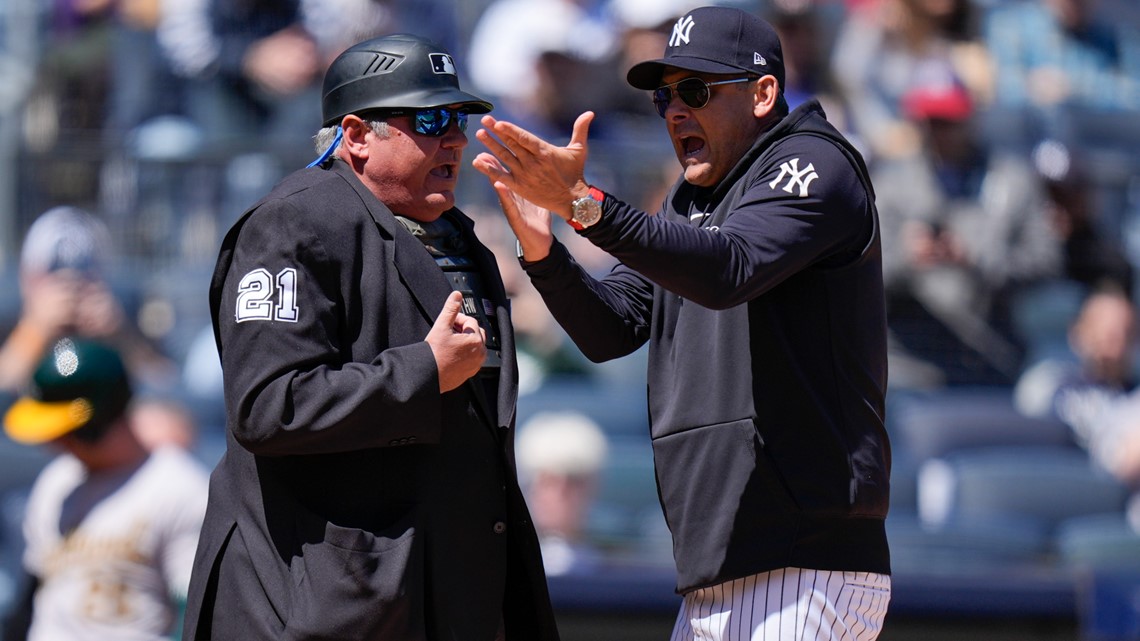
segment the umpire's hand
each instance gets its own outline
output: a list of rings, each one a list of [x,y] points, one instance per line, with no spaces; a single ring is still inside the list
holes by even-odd
[[[425,339],[431,348],[437,365],[441,393],[452,391],[480,371],[486,357],[485,334],[476,319],[460,313],[463,299],[461,292],[452,292],[446,301],[440,314]]]

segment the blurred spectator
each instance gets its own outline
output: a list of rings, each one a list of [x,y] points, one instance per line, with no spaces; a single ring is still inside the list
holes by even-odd
[[[164,447],[171,446],[189,451],[194,447],[197,437],[197,429],[194,416],[186,406],[172,398],[152,397],[143,397],[135,401],[130,409],[131,415],[131,426],[135,434],[135,438],[149,451],[154,451]]]
[[[586,528],[589,509],[596,495],[600,473],[607,459],[608,445],[604,432],[590,418],[576,412],[568,411],[563,413],[545,412],[534,415],[519,431],[516,450],[520,479],[540,540],[545,568],[550,576],[594,569],[601,560],[600,551],[587,541]]]
[[[544,52],[563,52],[584,61],[599,61],[613,52],[616,39],[615,25],[601,10],[604,3],[599,0],[492,0],[483,11],[472,32],[468,63],[471,78],[476,90],[487,94],[498,103],[521,105],[537,97],[540,80],[538,64]]]
[[[1012,294],[1028,284],[1060,273],[1061,245],[1048,219],[1040,180],[1026,158],[986,147],[973,123],[974,105],[967,90],[950,75],[912,89],[903,96],[904,113],[922,135],[919,155],[880,162],[873,176],[883,234],[884,272],[892,346],[892,384],[905,387],[971,383],[1011,384],[1020,371],[1022,354],[1011,338],[1006,311],[1002,306]]]
[[[992,57],[998,82],[995,86],[995,102],[998,106],[1042,110],[1066,103],[1086,107],[1113,109],[1140,109],[1140,32],[1135,24],[1113,18],[1099,11],[1100,0],[1019,0],[992,4],[985,17],[984,38]]]
[[[1019,410],[1031,416],[1055,416],[1071,427],[1078,442],[1085,446],[1100,440],[1097,431],[1103,429],[1114,407],[1137,386],[1135,363],[1138,331],[1136,310],[1126,291],[1117,285],[1109,285],[1093,291],[1086,297],[1068,335],[1071,358],[1056,357],[1038,362],[1021,376],[1015,389],[1015,401]]]
[[[110,84],[110,60],[115,21],[114,3],[110,0],[55,0],[44,4],[46,18],[39,48],[43,55],[38,59],[22,125],[22,142],[26,150],[36,155],[36,170],[26,177],[38,202],[55,203],[61,202],[92,203],[98,191],[100,163],[88,156],[93,145],[97,144],[107,119]],[[7,171],[17,171],[20,167],[12,167]]]
[[[165,6],[178,3],[161,0],[101,0],[116,7],[110,49],[108,109],[105,136],[111,145],[121,143],[121,139],[139,125],[158,116],[180,113],[183,101],[181,86],[159,44],[157,31]]]
[[[971,0],[872,0],[852,7],[839,32],[830,63],[839,91],[849,110],[851,131],[862,143],[870,165],[879,157],[889,158],[910,155],[921,145],[921,134],[904,112],[902,101],[909,90],[926,83],[929,73],[939,74],[948,67],[962,82],[963,88],[973,102],[985,102],[990,83],[988,57],[976,28],[975,5]]]
[[[291,139],[298,145],[308,127],[320,118],[314,108],[322,66],[315,40],[301,25],[300,0],[207,0],[203,7],[213,49],[204,51],[205,60],[196,64],[201,73],[192,79],[189,105],[190,113],[210,141],[224,145],[259,139],[259,133],[279,144]]]
[[[520,123],[541,135],[558,139],[568,138],[574,120],[582,111],[591,108],[607,111],[628,94],[619,90],[619,72],[615,68],[620,27],[607,10],[606,0],[493,0],[482,13],[473,29],[468,60],[472,79],[479,90],[492,96],[498,113]],[[607,137],[607,123],[602,122],[599,137]]]
[[[50,154],[42,161],[59,163],[67,168],[70,180],[59,180],[57,171],[47,171],[58,178],[43,183],[43,192],[58,201],[90,202],[100,194],[102,154],[96,145],[105,142],[115,147],[132,128],[157,115],[178,112],[181,102],[176,79],[159,47],[155,32],[162,9],[162,0],[57,0],[51,4],[51,24],[36,75],[38,81],[25,124],[25,136],[29,148],[40,153],[60,149],[59,159]]]
[[[60,128],[98,132],[105,123],[109,77],[109,60],[115,12],[115,0],[58,0],[51,3],[48,26],[45,35],[44,55],[37,74],[39,86],[34,99],[37,122],[43,125],[30,132],[31,142],[38,148],[48,148],[57,143]]]
[[[285,120],[304,117],[312,108],[297,94],[313,91],[329,62],[348,46],[379,33],[407,30],[411,25],[440,44],[454,40],[454,10],[438,1],[376,0],[166,0],[158,29],[159,40],[178,74],[196,82],[202,126],[224,125],[231,134],[242,135],[241,123],[260,129],[273,127],[274,114],[294,114]],[[241,122],[216,122],[216,118],[236,117]],[[300,131],[308,132],[312,121],[303,121]],[[295,136],[296,130],[286,130],[283,123],[278,129]]]
[[[820,100],[831,122],[842,130],[848,129],[844,118],[837,121],[844,113],[836,86],[831,75],[832,70],[830,62],[834,38],[832,19],[826,6],[813,0],[769,0],[766,16],[777,32],[781,41],[785,74],[784,94],[792,110],[813,97]]]
[[[1100,427],[1095,433],[1094,438],[1088,445],[1094,461],[1131,489],[1134,494],[1128,505],[1128,520],[1133,530],[1140,533],[1140,392],[1134,391],[1129,395],[1122,398],[1109,409],[1102,418]]]
[[[194,128],[194,135],[188,143],[197,154],[203,151],[211,169],[187,190],[186,202],[176,202],[170,207],[179,213],[204,209],[212,213],[212,246],[221,241],[217,230],[229,228],[231,212],[241,212],[287,173],[309,161],[312,149],[311,134],[313,123],[320,122],[321,79],[328,64],[349,45],[396,26],[390,1],[372,0],[166,0],[158,29],[159,41],[186,88],[185,114]],[[174,138],[168,128],[153,138],[160,145]]]
[[[298,155],[308,147],[305,132],[320,118],[315,108],[323,65],[314,36],[303,27],[300,0],[195,0],[180,8],[172,8],[162,28],[162,41],[175,62],[175,69],[186,76],[187,114],[198,128],[207,149],[236,154],[267,144],[273,151],[295,150]],[[276,173],[266,168],[263,182],[276,181]],[[251,174],[254,167],[238,164]]]
[[[127,371],[116,353],[108,346],[78,338],[66,338],[55,343],[38,364],[30,390],[5,414],[4,425],[9,438],[27,445],[47,444],[61,451],[38,476],[28,499],[24,521],[26,588],[6,621],[3,638],[7,641],[48,641],[83,638],[158,640],[168,638],[176,628],[205,511],[208,479],[206,471],[182,449],[165,446],[149,452],[135,435],[130,422],[138,418],[130,413],[131,386]]]
[[[1125,518],[1133,534],[1140,534],[1140,390],[1134,389],[1132,393],[1117,400],[1102,413],[1087,445],[1093,462],[1127,487],[1132,493],[1125,510]],[[1127,545],[1136,545],[1135,539],[1130,539]]]
[[[1085,158],[1057,140],[1044,140],[1033,151],[1034,164],[1044,181],[1050,218],[1058,235],[1063,240],[1064,256],[1063,276],[1088,287],[1094,287],[1105,281],[1116,284],[1126,292],[1133,291],[1134,271],[1117,237],[1106,232],[1112,228],[1100,219],[1094,181],[1085,168]]]
[[[153,386],[163,386],[170,382],[175,373],[172,363],[156,349],[129,319],[107,280],[105,271],[111,258],[109,234],[103,222],[91,214],[73,207],[57,207],[44,212],[30,227],[25,237],[20,259],[20,285],[22,305],[16,325],[0,346],[0,389],[17,390],[24,384],[47,347],[64,335],[73,334],[104,340],[114,345],[122,354],[132,371],[142,381]]]

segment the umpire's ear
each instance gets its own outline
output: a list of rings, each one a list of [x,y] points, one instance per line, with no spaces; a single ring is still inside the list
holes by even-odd
[[[372,130],[369,124],[354,114],[349,114],[343,117],[340,124],[343,132],[343,139],[341,145],[342,151],[338,155],[358,169],[355,161],[363,162],[368,159],[370,151],[367,136]],[[343,157],[346,152],[349,158]]]

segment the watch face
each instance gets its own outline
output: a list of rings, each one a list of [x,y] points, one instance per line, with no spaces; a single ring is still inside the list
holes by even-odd
[[[591,197],[585,197],[574,202],[573,207],[573,220],[585,228],[597,222],[601,216],[601,203]]]

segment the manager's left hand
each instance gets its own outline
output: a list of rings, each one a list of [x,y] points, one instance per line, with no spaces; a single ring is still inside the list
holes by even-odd
[[[481,123],[484,128],[476,132],[476,137],[491,151],[478,154],[473,161],[473,167],[490,178],[493,184],[499,183],[519,196],[568,220],[571,215],[571,202],[588,194],[589,186],[584,177],[584,170],[588,154],[587,136],[595,113],[586,111],[576,119],[570,141],[565,147],[558,147],[524,129],[506,121],[499,121],[489,115],[482,116]]]

